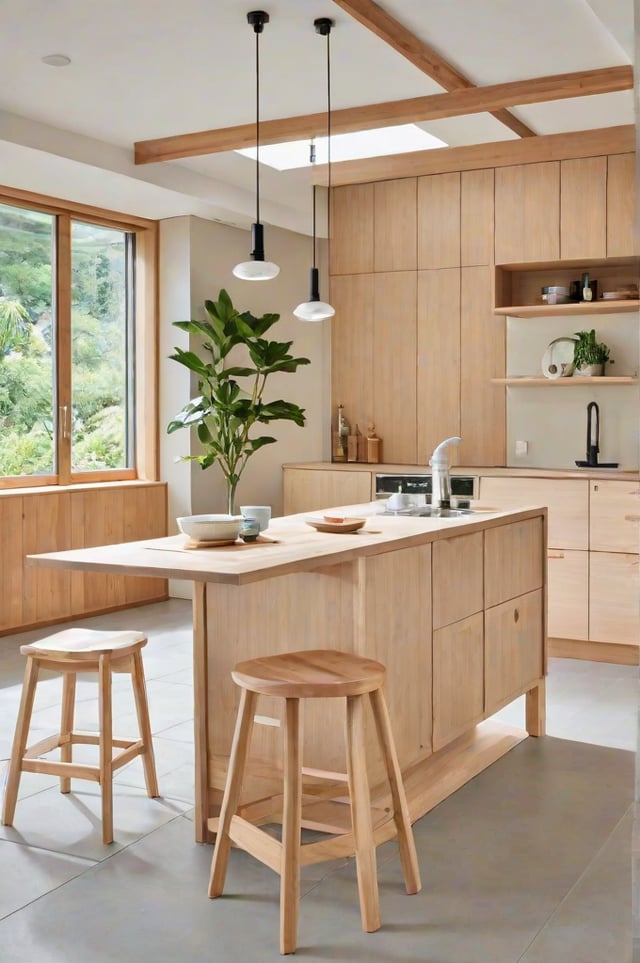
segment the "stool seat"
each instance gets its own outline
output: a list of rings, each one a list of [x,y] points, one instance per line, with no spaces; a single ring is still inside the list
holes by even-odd
[[[141,650],[147,643],[146,635],[136,631],[104,631],[70,627],[36,642],[21,646],[20,652],[28,657],[1,816],[2,825],[13,825],[21,772],[43,773],[60,776],[60,790],[64,795],[70,792],[72,778],[95,781],[101,786],[103,843],[113,842],[113,772],[137,756],[141,755],[148,797],[158,797],[158,789]],[[59,732],[28,747],[28,738],[39,673],[42,668],[63,673],[62,706]],[[125,672],[131,675],[139,732],[137,738],[117,738],[113,737],[112,672]],[[95,672],[98,677],[99,709],[99,733],[88,733],[73,730],[77,672]],[[93,745],[99,748],[99,765],[73,762],[73,745]],[[59,760],[46,757],[54,750],[60,750]]]
[[[385,666],[376,661],[339,650],[306,650],[274,655],[248,660],[237,664],[230,675],[238,686],[259,694],[289,698],[323,698],[356,696],[375,691],[383,684],[386,672]]]
[[[223,892],[231,843],[242,848],[280,874],[280,951],[284,954],[296,952],[301,866],[351,854],[355,855],[363,930],[373,932],[381,926],[375,854],[376,845],[397,835],[406,891],[411,894],[419,891],[421,884],[408,807],[383,690],[386,669],[381,663],[339,650],[310,650],[267,656],[238,663],[230,674],[240,689],[240,700],[211,868],[208,896],[215,899]],[[317,842],[301,844],[303,781],[301,699],[341,697],[346,698],[345,735],[348,793],[351,812],[351,833]],[[257,699],[260,695],[279,696],[285,700],[284,725],[284,760],[282,810],[282,841],[278,841],[238,812]],[[374,831],[366,763],[365,701],[369,701],[388,780],[392,804],[387,811],[391,828],[384,824]],[[334,778],[337,773],[323,773],[325,777]],[[343,782],[338,795],[344,796]],[[263,812],[259,821],[267,822]]]

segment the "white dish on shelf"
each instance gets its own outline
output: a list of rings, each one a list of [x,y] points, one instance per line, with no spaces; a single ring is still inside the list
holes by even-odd
[[[550,343],[542,358],[541,367],[543,375],[547,378],[553,379],[572,376],[574,369],[574,353],[575,343],[574,339],[568,337],[556,339]]]

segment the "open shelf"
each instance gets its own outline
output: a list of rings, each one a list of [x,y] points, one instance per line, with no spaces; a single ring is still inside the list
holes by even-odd
[[[600,300],[593,302],[575,302],[551,305],[546,304],[522,305],[495,308],[495,314],[500,315],[524,318],[551,316],[562,316],[617,313],[626,312],[637,312],[640,308],[640,300]]]
[[[599,296],[604,291],[614,291],[630,285],[637,285],[640,271],[640,258],[622,258],[607,260],[578,262],[574,261],[543,262],[495,265],[494,310],[496,314],[522,318],[636,312],[640,309],[640,300],[601,300],[549,305],[541,301],[541,287],[548,285],[570,285],[572,281],[579,280],[583,272],[588,271],[592,281],[597,281]]]
[[[512,386],[537,387],[569,387],[615,385],[638,385],[640,381],[637,377],[625,376],[577,377],[576,376],[556,378],[556,379],[534,376],[516,376],[503,378],[492,378],[491,383]]]

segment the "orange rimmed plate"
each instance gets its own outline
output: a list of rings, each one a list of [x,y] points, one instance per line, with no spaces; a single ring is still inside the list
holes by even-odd
[[[346,517],[341,520],[335,518],[331,521],[328,521],[324,518],[307,518],[305,523],[319,531],[325,533],[343,533],[347,534],[356,532],[362,528],[366,522],[366,518],[360,518]]]

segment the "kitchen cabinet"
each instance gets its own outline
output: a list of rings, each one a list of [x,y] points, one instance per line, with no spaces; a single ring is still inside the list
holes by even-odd
[[[382,458],[387,462],[416,463],[416,356],[417,352],[416,327],[417,273],[396,271],[374,275],[373,340],[373,383],[375,389],[368,403],[373,403],[373,420],[378,434],[382,440]]]
[[[495,264],[557,260],[560,256],[560,162],[553,162],[517,165],[495,169]]]
[[[330,250],[330,274],[335,275],[369,273],[374,269],[374,184],[358,184],[333,188],[331,194],[331,214],[332,232]]]
[[[480,483],[480,502],[486,507],[511,508],[527,505],[545,505],[548,509],[548,548],[588,550],[589,546],[588,520],[589,516],[589,481],[585,479],[561,479],[521,478],[506,476],[482,476]]]
[[[15,495],[4,495],[0,500],[0,571],[3,575],[0,579],[0,631],[21,625],[23,605],[23,497]]]
[[[434,449],[444,438],[460,435],[460,271],[457,267],[418,272],[417,307],[417,462],[426,465]]]
[[[608,155],[607,164],[607,258],[626,257],[640,253],[636,220],[636,162],[635,153]]]
[[[494,260],[494,169],[467,171],[461,172],[461,196],[460,201],[461,223],[460,262],[462,266],[491,265]]]
[[[71,493],[64,492],[56,496],[49,493],[26,496],[24,500],[23,539],[23,551],[25,555],[63,550],[71,547]],[[71,572],[54,569],[37,569],[26,566],[23,575],[23,605],[22,620],[26,625],[53,621],[67,617],[71,614]]]
[[[480,612],[465,619],[443,627],[433,632],[433,751],[437,751],[482,719],[484,710],[484,614]]]
[[[589,639],[592,641],[640,645],[640,628],[639,605],[640,592],[639,559],[638,554],[631,554],[607,552],[590,552],[589,598]]]
[[[522,691],[522,680],[533,685],[543,674],[542,636],[543,632],[543,594],[540,589],[487,609],[485,613],[485,714],[491,714],[513,699],[516,692]]]
[[[283,476],[284,492],[284,515],[302,513],[329,507],[367,503],[372,499],[372,474],[367,471],[332,470],[328,469],[319,470],[290,468],[285,468]]]
[[[417,264],[417,210],[416,197],[417,183],[415,178],[401,179],[381,182],[374,185],[374,272],[380,272],[416,270]]]
[[[374,419],[373,365],[374,343],[374,275],[370,274],[335,276],[331,281],[331,300],[336,312],[331,324],[331,398],[333,419],[335,423],[338,404],[343,404],[350,422],[357,423],[362,432],[366,434],[367,424]]]
[[[525,594],[541,587],[544,582],[545,561],[544,556],[544,533],[541,517],[535,519],[487,530],[484,539],[484,601],[487,608],[499,605],[503,602]]]
[[[548,568],[548,634],[550,638],[585,640],[589,638],[589,552],[583,551],[549,549],[547,562]]]
[[[621,481],[605,480],[590,482],[590,495],[589,542],[591,551],[632,553],[637,554],[640,549],[640,484]]]
[[[417,222],[418,236],[418,269],[434,269],[460,266],[460,172],[453,172],[419,177],[417,192],[418,216]]]
[[[483,533],[475,533],[435,542],[433,548],[433,586],[432,590],[433,620],[433,628],[437,629],[481,611],[484,606],[484,583],[483,578],[484,554]]]
[[[607,257],[607,157],[601,156],[564,160],[560,162],[561,173],[560,208],[560,259],[601,259]]]
[[[460,424],[462,441],[459,452],[459,463],[476,466],[505,464],[505,425],[506,415],[505,388],[491,383],[491,379],[504,374],[506,345],[505,320],[492,314],[491,269],[483,266],[461,268],[460,363]]]
[[[575,263],[554,262],[540,263],[528,267],[521,264],[503,264],[495,267],[495,293],[494,310],[496,314],[524,318],[620,313],[625,312],[638,312],[639,300],[614,300],[570,303],[549,305],[541,301],[541,287],[548,285],[564,285],[569,287],[572,281],[580,279],[582,268],[589,270],[590,276],[598,281],[598,291],[615,290],[622,286],[637,284],[640,262],[636,257],[583,262],[578,268]]]

